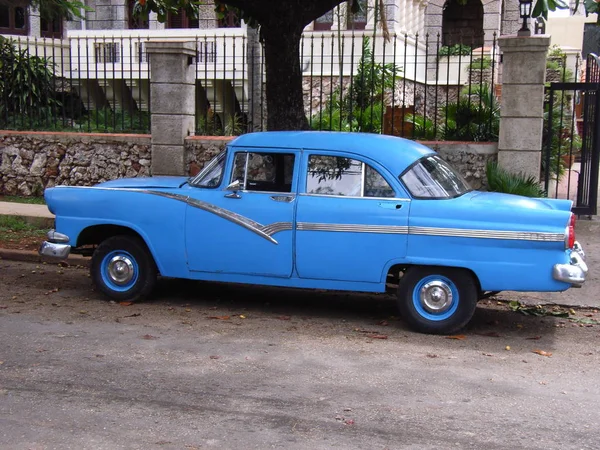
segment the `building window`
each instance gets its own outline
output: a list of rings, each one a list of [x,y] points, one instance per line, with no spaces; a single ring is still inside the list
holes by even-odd
[[[95,63],[120,63],[120,48],[119,43],[110,43],[95,43],[94,47],[95,51]]]
[[[12,34],[27,35],[27,6],[25,3],[15,2],[0,2],[0,34]]]
[[[140,14],[134,14],[134,8],[137,0],[128,0],[128,25],[129,29],[149,29],[149,23],[147,15],[145,17]]]
[[[169,13],[167,19],[167,28],[174,29],[195,28],[199,28],[199,22],[198,18],[188,17],[188,16],[183,9],[180,9],[177,14]]]
[[[331,28],[333,24],[333,9],[325,14],[314,21],[314,25],[313,29],[316,31],[326,31],[331,30]]]
[[[58,16],[56,17],[47,19],[41,18],[41,25],[40,23],[41,31],[41,36],[45,38],[62,39],[63,35],[63,21],[62,17]]]
[[[227,15],[222,19],[218,19],[218,27],[221,28],[237,28],[241,27],[241,21],[238,17],[233,11],[229,11]]]
[[[360,11],[354,14],[348,9],[348,15],[347,28],[350,30],[363,30],[366,28],[367,20],[367,0],[359,0],[360,7]]]

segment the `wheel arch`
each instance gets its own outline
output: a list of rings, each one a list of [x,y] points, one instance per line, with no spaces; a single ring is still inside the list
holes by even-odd
[[[89,245],[98,245],[110,237],[121,235],[135,237],[144,245],[149,252],[158,268],[161,269],[160,263],[153,248],[149,245],[148,240],[143,233],[129,226],[114,224],[95,224],[87,227],[80,232],[77,238],[76,248],[78,248]]]
[[[432,265],[424,264],[415,264],[399,263],[395,263],[390,266],[387,270],[387,272],[384,272],[385,276],[384,280],[395,280],[398,285],[401,278],[399,274],[406,272],[409,268],[414,267],[445,268],[460,269],[470,274],[475,282],[479,292],[481,292],[481,284],[479,279],[476,273],[471,269],[467,267],[455,266],[447,266],[431,264]]]

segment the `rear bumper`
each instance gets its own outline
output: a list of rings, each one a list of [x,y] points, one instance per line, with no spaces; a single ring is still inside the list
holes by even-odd
[[[585,262],[585,253],[580,245],[577,241],[574,247],[570,254],[570,262],[567,264],[558,264],[554,265],[552,274],[554,279],[563,282],[570,283],[574,287],[580,287],[584,284],[588,270],[587,264]]]
[[[62,261],[68,258],[70,253],[71,247],[68,243],[69,241],[69,237],[63,234],[57,233],[53,230],[50,230],[47,235],[48,239],[47,241],[42,242],[38,252],[43,258],[58,261]]]

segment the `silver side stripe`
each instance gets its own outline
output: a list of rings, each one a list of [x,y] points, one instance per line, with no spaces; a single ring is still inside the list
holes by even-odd
[[[408,226],[369,225],[343,224],[308,223],[299,222],[297,225],[297,230],[306,231],[319,231],[342,232],[376,233],[391,234],[408,234]]]
[[[295,228],[300,231],[350,232],[361,233],[394,234],[438,236],[509,240],[520,240],[542,242],[564,242],[564,234],[560,233],[517,231],[508,231],[469,229],[380,225],[342,224],[298,222]],[[207,202],[191,198],[183,195],[145,189],[118,189],[146,193],[173,199],[216,215],[241,226],[253,232],[277,246],[278,242],[271,236],[279,232],[293,230],[292,222],[277,222],[267,225],[261,224],[249,218]]]
[[[184,202],[193,207],[206,211],[243,227],[253,232],[272,243],[278,245],[278,242],[271,236],[281,231],[292,230],[292,222],[278,222],[268,225],[263,225],[251,219],[236,213],[209,203],[182,195],[158,191],[153,191],[147,190],[146,193],[169,198]]]
[[[314,223],[298,222],[296,230],[303,231],[349,232],[396,234],[439,236],[508,240],[522,240],[548,242],[564,242],[564,235],[557,233],[513,231],[503,231],[449,228],[419,227],[372,225],[338,224]]]
[[[416,235],[444,236],[455,237],[477,238],[488,239],[513,240],[541,241],[542,242],[560,242],[564,241],[564,234],[540,232],[514,231],[481,230],[473,229],[437,228],[433,227],[409,227],[409,234]]]

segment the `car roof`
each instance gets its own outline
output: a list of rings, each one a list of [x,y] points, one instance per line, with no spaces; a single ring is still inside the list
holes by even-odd
[[[324,150],[348,152],[364,156],[378,162],[397,175],[403,172],[408,166],[421,157],[435,152],[431,149],[414,141],[398,137],[378,134],[351,132],[309,131],[274,131],[272,132],[259,132],[244,134],[231,141],[230,145],[237,147],[254,147],[287,149]]]

